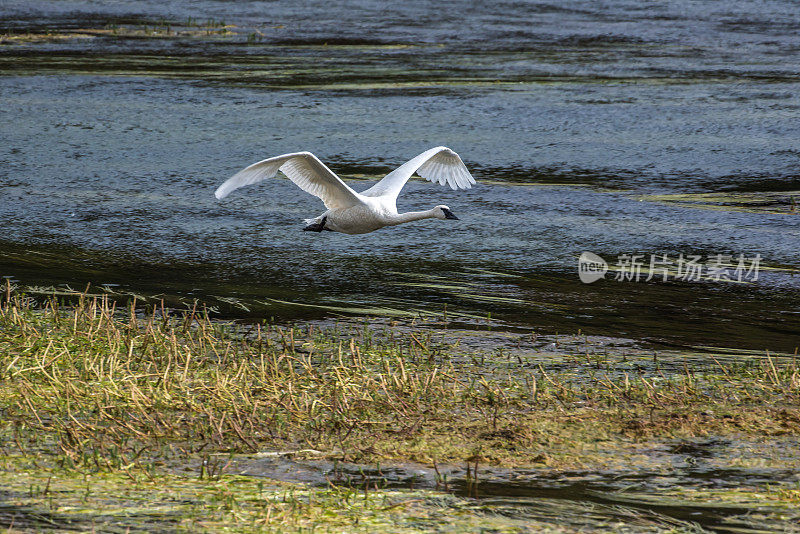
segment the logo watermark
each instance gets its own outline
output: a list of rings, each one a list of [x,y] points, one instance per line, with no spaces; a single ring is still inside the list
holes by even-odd
[[[611,266],[599,255],[587,251],[581,254],[578,261],[578,272],[580,280],[587,284],[605,278],[607,273],[612,272],[614,280],[640,282],[676,280],[690,282],[698,281],[753,282],[758,281],[761,258],[760,254],[751,257],[719,254],[705,256],[680,254],[671,257],[667,254],[622,254],[617,256],[615,264]]]
[[[583,252],[579,258],[579,274],[580,280],[584,283],[591,283],[603,278],[608,270],[608,264],[603,258],[591,252]]]

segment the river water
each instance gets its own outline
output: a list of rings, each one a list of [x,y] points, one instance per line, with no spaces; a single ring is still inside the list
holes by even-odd
[[[463,2],[310,2],[300,6],[290,2],[5,1],[0,6],[0,221],[0,274],[21,285],[83,288],[88,283],[118,292],[165,296],[172,303],[204,301],[224,316],[291,320],[346,315],[444,313],[467,326],[491,320],[508,328],[630,337],[665,344],[723,346],[793,352],[800,342],[798,192],[800,185],[800,9],[792,1],[675,2],[495,2],[481,6]],[[220,203],[212,197],[215,187],[240,168],[268,156],[309,149],[359,190],[421,151],[438,144],[458,151],[479,183],[473,190],[454,192],[423,181],[410,181],[398,202],[401,212],[448,204],[460,221],[426,221],[359,236],[302,232],[302,219],[322,212],[322,203],[280,178],[238,191]],[[600,255],[613,267],[622,255],[700,256],[705,263],[718,254],[760,259],[759,279],[679,281],[614,280],[614,270],[590,286],[579,281],[577,259],[584,250]]]

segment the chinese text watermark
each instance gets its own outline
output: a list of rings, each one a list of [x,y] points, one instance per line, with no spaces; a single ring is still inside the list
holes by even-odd
[[[677,280],[687,282],[700,281],[753,282],[758,280],[761,257],[759,253],[749,258],[742,253],[737,256],[728,254],[714,254],[705,256],[680,254],[671,256],[665,253],[649,254],[622,254],[616,257],[616,263],[611,266],[602,257],[590,252],[582,252],[578,262],[579,279],[585,283],[591,283],[605,277],[611,271],[614,280],[640,282]]]

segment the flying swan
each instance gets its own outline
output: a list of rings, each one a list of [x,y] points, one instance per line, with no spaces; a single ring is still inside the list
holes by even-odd
[[[303,190],[321,199],[328,210],[315,218],[304,220],[308,225],[302,230],[319,232],[327,230],[350,234],[361,234],[371,232],[380,228],[428,218],[447,219],[458,219],[447,205],[439,205],[426,211],[399,214],[396,207],[396,200],[404,185],[414,173],[430,181],[449,186],[454,190],[471,188],[475,181],[457,153],[446,147],[440,146],[426,151],[405,163],[387,175],[379,182],[361,193],[356,192],[310,152],[292,153],[266,159],[247,167],[224,182],[215,192],[216,199],[221,199],[237,189],[275,176],[279,170]]]

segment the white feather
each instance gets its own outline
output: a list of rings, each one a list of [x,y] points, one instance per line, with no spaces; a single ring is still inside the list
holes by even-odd
[[[327,208],[332,209],[349,207],[361,203],[358,194],[349,187],[334,173],[310,152],[301,152],[288,154],[266,159],[251,165],[234,175],[225,182],[214,192],[217,199],[222,199],[238,188],[256,183],[275,176],[279,170],[303,190],[321,199]]]
[[[408,179],[415,173],[432,182],[447,185],[454,189],[469,189],[476,183],[458,154],[446,147],[436,147],[420,154],[385,176],[380,182],[359,194],[347,185],[315,156],[309,152],[292,153],[262,160],[240,171],[219,186],[215,193],[216,198],[222,199],[238,188],[273,177],[280,171],[303,190],[321,199],[328,210],[318,217],[304,220],[309,225],[319,225],[324,221],[324,228],[350,234],[366,233],[382,227],[429,218],[450,219],[455,218],[447,206],[439,206],[427,211],[398,214],[396,207],[396,199]]]
[[[414,173],[432,182],[450,186],[453,190],[470,188],[476,183],[458,154],[446,147],[440,146],[422,153],[399,167],[387,175],[379,182],[361,194],[367,196],[378,197],[391,194],[396,199],[405,184]]]

